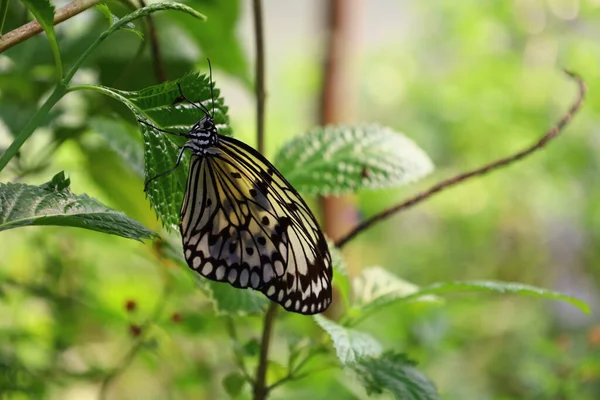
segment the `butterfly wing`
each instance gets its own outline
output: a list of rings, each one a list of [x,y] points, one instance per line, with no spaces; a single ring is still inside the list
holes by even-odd
[[[249,146],[231,137],[220,137],[215,153],[206,156],[192,155],[186,191],[181,211],[181,229],[185,257],[190,267],[209,279],[228,282],[235,287],[259,290],[288,310],[305,314],[312,314],[324,311],[331,302],[331,282],[332,278],[331,257],[325,240],[312,213],[301,197],[268,160]]]

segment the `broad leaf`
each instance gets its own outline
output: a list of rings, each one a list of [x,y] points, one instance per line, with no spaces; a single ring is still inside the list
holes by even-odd
[[[392,304],[407,301],[413,303],[417,301],[430,303],[434,302],[438,303],[442,300],[437,297],[432,295],[424,295],[417,297],[412,296],[406,301],[407,296],[412,295],[419,292],[419,287],[398,277],[392,273],[381,267],[376,266],[363,270],[360,275],[353,280],[353,284],[355,303],[346,322],[347,325],[355,325],[360,321],[383,308]]]
[[[211,93],[208,76],[190,73],[179,80],[184,96],[197,105],[190,104],[181,97],[176,81],[171,81],[135,92],[122,91],[100,86],[94,88],[124,103],[134,114],[136,118],[168,131],[187,134],[191,126],[204,116],[196,103],[200,102],[212,111]],[[179,223],[179,209],[182,203],[188,171],[189,156],[185,153],[182,163],[175,171],[152,182],[148,189],[148,196],[158,215],[167,228],[175,228]],[[183,138],[163,133],[144,124],[140,124],[144,145],[144,153],[146,180],[175,166],[180,146],[185,142]],[[223,104],[223,99],[219,98],[219,90],[214,88],[214,118],[221,135],[231,135],[226,108]]]
[[[36,19],[45,32],[48,38],[50,46],[52,50],[57,68],[59,77],[62,78],[62,63],[59,49],[54,29],[54,16],[55,6],[48,0],[23,0],[23,2]]]
[[[69,188],[70,182],[62,172],[53,177],[51,181],[41,186],[35,186],[23,184],[0,184],[0,230],[32,225],[49,225],[78,227],[138,240],[155,236],[156,234],[122,213],[109,209],[96,200],[85,195],[74,195]]]
[[[351,366],[357,373],[358,377],[362,382],[369,394],[380,394],[387,390],[398,400],[432,400],[439,399],[439,395],[434,385],[428,378],[415,368],[415,363],[406,358],[404,355],[392,352],[386,352],[379,357],[375,358],[363,358]]]
[[[435,284],[422,289],[404,298],[408,300],[428,294],[442,294],[456,292],[466,292],[470,291],[479,292],[491,292],[511,294],[516,294],[564,301],[573,305],[585,313],[589,313],[590,309],[587,303],[575,297],[545,289],[520,283],[489,281],[457,281],[455,282],[447,282]]]
[[[262,313],[270,301],[262,293],[249,289],[242,289],[234,287],[225,282],[216,282],[202,277],[198,274],[198,281],[200,288],[210,300],[213,304],[215,311],[217,315],[249,315]]]
[[[365,125],[352,127],[338,126],[318,127],[288,142],[279,152],[274,163],[295,188],[301,192],[316,194],[338,194],[355,192],[360,189],[380,189],[400,186],[423,177],[433,170],[433,164],[427,155],[413,141],[389,128],[376,125]]]
[[[345,365],[356,362],[365,357],[377,356],[382,352],[382,348],[379,342],[374,338],[368,334],[343,327],[320,315],[315,315],[313,319],[328,333],[332,340],[338,357],[341,363]]]

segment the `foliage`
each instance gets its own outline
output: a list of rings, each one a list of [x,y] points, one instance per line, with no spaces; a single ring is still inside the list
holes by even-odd
[[[151,128],[183,133],[203,114],[184,98],[214,109],[220,134],[242,136],[249,122],[231,121],[219,72],[235,78],[247,91],[251,86],[250,69],[236,32],[240,25],[241,2],[234,0],[215,2],[157,3],[131,12],[122,4],[99,4],[84,28],[53,28],[51,2],[29,0],[24,3],[44,29],[46,37],[37,36],[0,55],[0,117],[11,144],[0,157],[0,229],[5,253],[0,263],[0,314],[5,322],[0,330],[0,392],[37,398],[64,398],[72,387],[94,387],[90,395],[105,398],[197,398],[249,398],[261,350],[259,322],[269,302],[259,293],[205,280],[190,271],[182,257],[177,227],[189,156],[185,155],[181,167],[150,184],[146,200],[142,182],[174,166],[182,139]],[[552,266],[575,240],[568,233],[555,240],[556,254],[533,240],[531,214],[555,227],[560,224],[540,210],[559,210],[564,221],[574,208],[581,212],[578,231],[595,244],[598,196],[595,191],[577,207],[560,203],[558,193],[580,193],[585,184],[573,183],[570,167],[589,180],[596,177],[589,143],[580,135],[581,144],[566,142],[526,165],[501,177],[483,179],[399,223],[376,229],[354,243],[358,252],[341,252],[331,244],[337,299],[328,315],[311,318],[279,313],[267,365],[268,393],[279,398],[360,398],[385,392],[397,399],[438,399],[438,386],[444,398],[595,398],[599,390],[589,383],[598,378],[598,332],[561,326],[564,315],[577,319],[572,307],[561,312],[540,312],[541,302],[520,302],[517,296],[558,300],[589,313],[586,302],[564,293],[515,282],[548,283],[546,268],[531,276],[523,266]],[[436,27],[454,32],[442,41],[431,32],[417,31],[406,50],[415,45],[414,59],[395,59],[388,52],[379,56],[382,67],[357,86],[370,101],[361,111],[392,126],[405,125],[406,136],[380,123],[309,128],[293,122],[303,109],[270,102],[270,112],[287,122],[268,131],[306,131],[282,144],[273,162],[302,194],[356,194],[366,215],[396,202],[396,189],[424,178],[434,169],[431,157],[450,171],[509,153],[523,144],[527,132],[537,133],[554,120],[563,100],[547,105],[548,74],[521,79],[513,46],[537,46],[527,29],[507,17],[506,6],[494,6],[494,17],[471,4],[450,6],[438,3]],[[568,51],[582,69],[590,62],[584,45],[572,44]],[[13,29],[22,22],[21,4],[12,1],[6,28]],[[444,73],[434,69],[449,50],[466,59],[462,66],[449,59]],[[154,42],[152,29],[157,29],[162,60],[139,50]],[[204,60],[209,55],[218,78],[212,92]],[[160,62],[172,80],[156,83],[153,66]],[[478,301],[445,300],[447,294],[474,292]],[[598,254],[591,245],[576,260],[592,265]],[[100,232],[139,240],[162,236],[145,245],[87,231]],[[294,80],[310,82],[311,74],[294,65]],[[596,121],[590,111],[579,127]],[[290,79],[274,89],[289,92]],[[477,66],[481,52],[487,54],[486,64]],[[528,179],[513,183],[519,170]],[[421,287],[409,281],[438,282]],[[281,108],[295,117],[280,117]],[[365,262],[383,265],[364,268]]]

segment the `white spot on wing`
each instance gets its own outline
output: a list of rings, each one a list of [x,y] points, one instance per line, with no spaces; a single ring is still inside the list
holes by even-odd
[[[231,283],[235,282],[235,281],[237,277],[237,270],[233,269],[230,269],[228,276],[228,281]]]
[[[212,271],[213,270],[213,266],[211,262],[207,262],[202,269],[201,274],[205,276],[209,275]]]
[[[251,284],[252,288],[256,289],[259,285],[260,284],[260,280],[259,276],[256,272],[252,272],[251,279]]]
[[[221,280],[222,280],[225,274],[225,267],[223,266],[219,266],[216,271],[216,279],[220,281]]]
[[[201,258],[198,256],[196,256],[193,260],[193,268],[196,269],[200,266],[201,262]]]
[[[240,274],[240,285],[243,287],[247,287],[249,277],[249,273],[248,269],[243,269],[241,273]]]

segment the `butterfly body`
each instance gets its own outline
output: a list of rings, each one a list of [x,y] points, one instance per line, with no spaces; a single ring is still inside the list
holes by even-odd
[[[321,313],[330,305],[332,298],[332,262],[326,241],[312,212],[294,188],[268,160],[253,148],[234,138],[219,135],[212,116],[204,109],[205,116],[192,126],[188,134],[179,134],[187,139],[179,154],[175,168],[179,165],[183,152],[186,148],[192,151],[186,188],[180,214],[180,228],[185,258],[189,267],[208,279],[228,283],[236,288],[257,290],[289,311],[305,314]],[[150,179],[146,185],[155,178],[171,171],[172,169]]]

